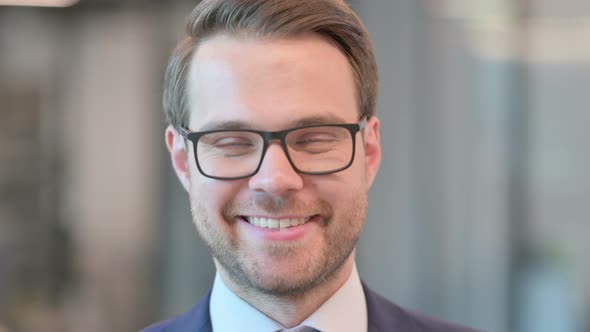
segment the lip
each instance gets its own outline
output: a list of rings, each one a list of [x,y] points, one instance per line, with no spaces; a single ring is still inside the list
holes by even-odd
[[[293,226],[286,228],[277,229],[269,228],[264,228],[251,224],[243,217],[236,217],[240,220],[237,224],[240,230],[243,231],[246,236],[254,239],[252,240],[279,241],[295,241],[301,239],[315,227],[317,227],[316,223],[319,218],[317,215],[311,217],[309,221],[301,225]]]

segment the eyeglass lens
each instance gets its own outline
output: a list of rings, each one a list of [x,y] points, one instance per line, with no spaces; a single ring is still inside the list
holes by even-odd
[[[215,177],[228,178],[245,176],[253,174],[258,167],[263,157],[264,147],[264,139],[258,132],[239,131],[222,131],[209,133],[201,136],[196,147],[196,156],[202,172],[206,175]],[[285,138],[285,142],[291,162],[299,171],[309,173],[320,173],[333,171],[346,166],[351,160],[353,152],[353,139],[349,129],[335,126],[317,126],[290,131]]]

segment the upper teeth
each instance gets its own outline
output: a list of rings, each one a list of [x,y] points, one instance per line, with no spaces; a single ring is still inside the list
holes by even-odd
[[[281,228],[286,228],[303,224],[311,219],[309,218],[311,217],[301,218],[275,219],[271,218],[257,217],[246,217],[246,220],[250,223],[256,226],[264,228],[272,228],[276,229]]]

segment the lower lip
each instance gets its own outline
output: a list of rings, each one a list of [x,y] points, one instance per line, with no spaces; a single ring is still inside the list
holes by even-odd
[[[248,234],[251,234],[258,239],[270,241],[294,241],[300,239],[316,225],[314,225],[318,216],[312,218],[303,225],[294,226],[282,229],[264,228],[253,225],[242,218],[239,224]]]

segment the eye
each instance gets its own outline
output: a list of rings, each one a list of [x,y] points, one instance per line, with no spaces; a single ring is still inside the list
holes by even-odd
[[[292,133],[293,134],[291,138],[295,145],[299,146],[336,143],[344,139],[345,139],[347,132],[341,128],[337,127],[315,127],[311,128],[298,130]]]
[[[292,136],[288,143],[289,147],[295,151],[308,153],[311,154],[316,154],[325,153],[337,149],[342,142],[342,137],[332,128],[313,128],[313,130],[306,129],[298,132]]]
[[[336,139],[333,135],[324,133],[314,133],[310,134],[307,134],[297,138],[296,145],[318,144],[324,144],[332,142],[334,142]]]
[[[213,147],[218,148],[228,147],[235,146],[251,146],[256,145],[259,140],[255,134],[249,132],[237,131],[223,131],[219,132],[215,132],[209,133],[204,135],[200,138],[199,143]]]
[[[223,137],[211,143],[209,143],[217,148],[245,147],[251,147],[255,145],[255,142],[247,138],[243,137]]]
[[[259,150],[262,140],[259,136],[253,133],[244,131],[221,131],[219,132],[214,132],[203,135],[199,141],[198,153],[209,158],[231,158],[251,156]]]

